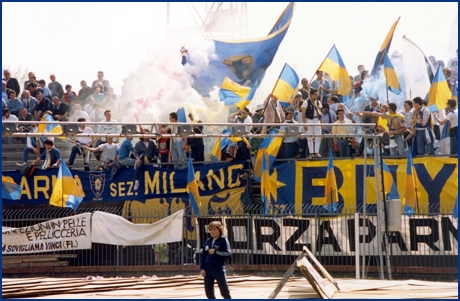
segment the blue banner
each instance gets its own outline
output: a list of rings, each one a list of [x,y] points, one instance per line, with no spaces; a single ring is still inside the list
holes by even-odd
[[[110,171],[99,171],[87,172],[72,170],[72,175],[78,186],[82,187],[85,194],[83,202],[120,202],[136,200],[142,202],[154,198],[179,197],[189,199],[186,190],[188,169],[167,169],[150,166],[144,166],[139,180],[141,184],[138,190],[134,190],[135,174],[134,168],[121,168],[112,180]],[[228,163],[224,162],[205,165],[194,166],[200,196],[206,196],[213,195],[225,189],[234,188],[244,186],[239,177],[245,163]],[[2,204],[28,204],[32,205],[49,204],[53,186],[57,179],[58,169],[41,170],[37,169],[32,177],[22,177],[19,171],[3,172],[3,175],[10,177],[21,186],[21,197],[17,200],[2,199]]]
[[[112,181],[110,171],[98,172],[84,172],[72,170],[72,174],[78,186],[82,187],[85,194],[83,202],[111,202],[138,201],[144,203],[148,200],[183,200],[184,205],[188,204],[189,195],[186,191],[188,169],[164,169],[151,166],[146,166],[141,174],[139,190],[134,190],[134,168],[121,169]],[[324,212],[326,178],[328,160],[308,161],[300,160],[272,164],[269,172],[270,192],[267,196],[270,213],[293,213],[300,214],[313,211]],[[453,212],[458,189],[458,165],[457,158],[441,157],[413,158],[414,169],[417,174],[416,189],[418,213],[426,213]],[[376,202],[376,185],[373,159],[368,159],[365,167],[363,158],[337,160],[333,162],[338,194],[338,214],[345,208],[349,212],[361,211],[365,203],[368,213],[375,212]],[[226,203],[234,192],[230,193],[235,188],[243,188],[237,193],[240,203],[245,184],[240,180],[240,175],[243,170],[244,162],[219,162],[194,166],[198,189],[201,201],[200,212],[214,214],[226,209],[227,205],[219,206],[220,202]],[[21,195],[19,200],[2,199],[2,204],[32,205],[49,203],[53,185],[57,179],[58,169],[37,170],[32,177],[22,177],[19,171],[6,172],[2,175],[11,177],[21,188]],[[400,196],[404,197],[407,159],[398,159],[384,158]],[[231,206],[238,206],[237,202],[233,200]],[[366,196],[364,201],[364,190]]]

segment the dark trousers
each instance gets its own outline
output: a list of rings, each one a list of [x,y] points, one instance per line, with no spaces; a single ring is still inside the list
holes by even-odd
[[[22,163],[26,162],[26,163],[28,162],[28,158],[29,154],[34,154],[33,150],[30,148],[26,146],[23,150]],[[44,151],[45,153],[45,148],[40,148],[40,156]]]
[[[319,152],[322,157],[328,157],[329,155],[329,149],[332,149],[334,156],[334,143],[333,138],[323,138],[321,141],[320,148]]]
[[[458,154],[458,127],[454,127],[449,130],[450,137],[450,149],[451,155]]]
[[[283,141],[281,148],[282,152],[281,157],[283,159],[289,159],[299,155],[298,149],[299,151],[298,143],[296,142],[284,143]]]
[[[97,160],[100,161],[102,152],[101,151],[97,151],[93,153],[95,154],[94,155]],[[96,148],[100,145],[104,143],[105,143],[107,142],[102,142],[102,140],[97,140],[95,144],[95,148]]]
[[[413,148],[412,147],[412,138],[408,140],[407,139],[406,146],[407,144],[407,149]],[[404,135],[404,139],[405,139],[411,134],[408,132],[404,132],[403,135]]]
[[[214,289],[214,284],[216,280],[222,296],[225,299],[231,299],[231,298],[227,281],[226,274],[225,266],[207,263],[205,267],[206,275],[204,279],[205,292],[208,299],[216,299]]]
[[[205,160],[204,155],[204,146],[203,139],[199,138],[201,139],[196,138],[190,145],[191,151],[191,157],[192,157],[194,162],[200,162]],[[195,165],[197,164],[195,163],[194,163]],[[198,163],[201,164],[203,163]]]
[[[339,149],[339,156],[342,157],[349,157],[350,155],[350,151],[348,138],[339,138],[338,137],[337,142]]]
[[[159,154],[161,163],[168,163],[169,154]],[[159,167],[164,168],[172,169],[173,167],[173,166],[169,164],[163,165],[163,164]]]

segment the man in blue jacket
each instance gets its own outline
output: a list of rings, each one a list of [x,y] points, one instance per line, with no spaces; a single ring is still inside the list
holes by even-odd
[[[204,247],[200,255],[200,266],[201,274],[204,278],[205,293],[208,299],[216,299],[214,291],[214,282],[217,281],[221,294],[224,299],[231,299],[226,276],[225,261],[231,254],[230,246],[228,241],[223,235],[223,227],[221,222],[217,221],[213,221],[208,226],[208,230],[211,236],[211,237],[206,240]]]

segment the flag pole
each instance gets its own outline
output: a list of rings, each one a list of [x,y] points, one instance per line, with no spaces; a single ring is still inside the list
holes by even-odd
[[[282,69],[276,81],[274,87],[273,85],[272,91],[270,95],[272,95],[272,97],[275,90],[275,86],[276,87],[280,77],[284,70],[287,64],[286,62]],[[270,99],[269,99],[264,107],[261,115],[264,116],[265,111],[270,101]],[[261,133],[265,133],[266,129],[263,125]],[[265,117],[263,120],[263,123],[265,123]],[[276,115],[276,112],[275,113]]]
[[[418,198],[418,193],[416,179],[418,179],[417,174],[416,176],[415,165],[414,167],[413,162],[411,162],[412,168],[413,168],[412,172],[414,173],[414,182],[415,190],[416,196],[415,194],[416,200],[416,207],[414,209],[416,208],[418,213],[419,211],[420,213]]]

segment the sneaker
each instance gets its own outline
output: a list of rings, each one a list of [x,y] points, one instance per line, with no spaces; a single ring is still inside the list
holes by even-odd
[[[16,163],[16,166],[22,167],[23,166],[27,164],[28,163],[24,162],[22,163]]]
[[[316,153],[315,156],[317,158],[321,158],[322,156],[320,154]]]
[[[134,190],[138,190],[139,186],[139,181],[137,180],[135,181]]]

